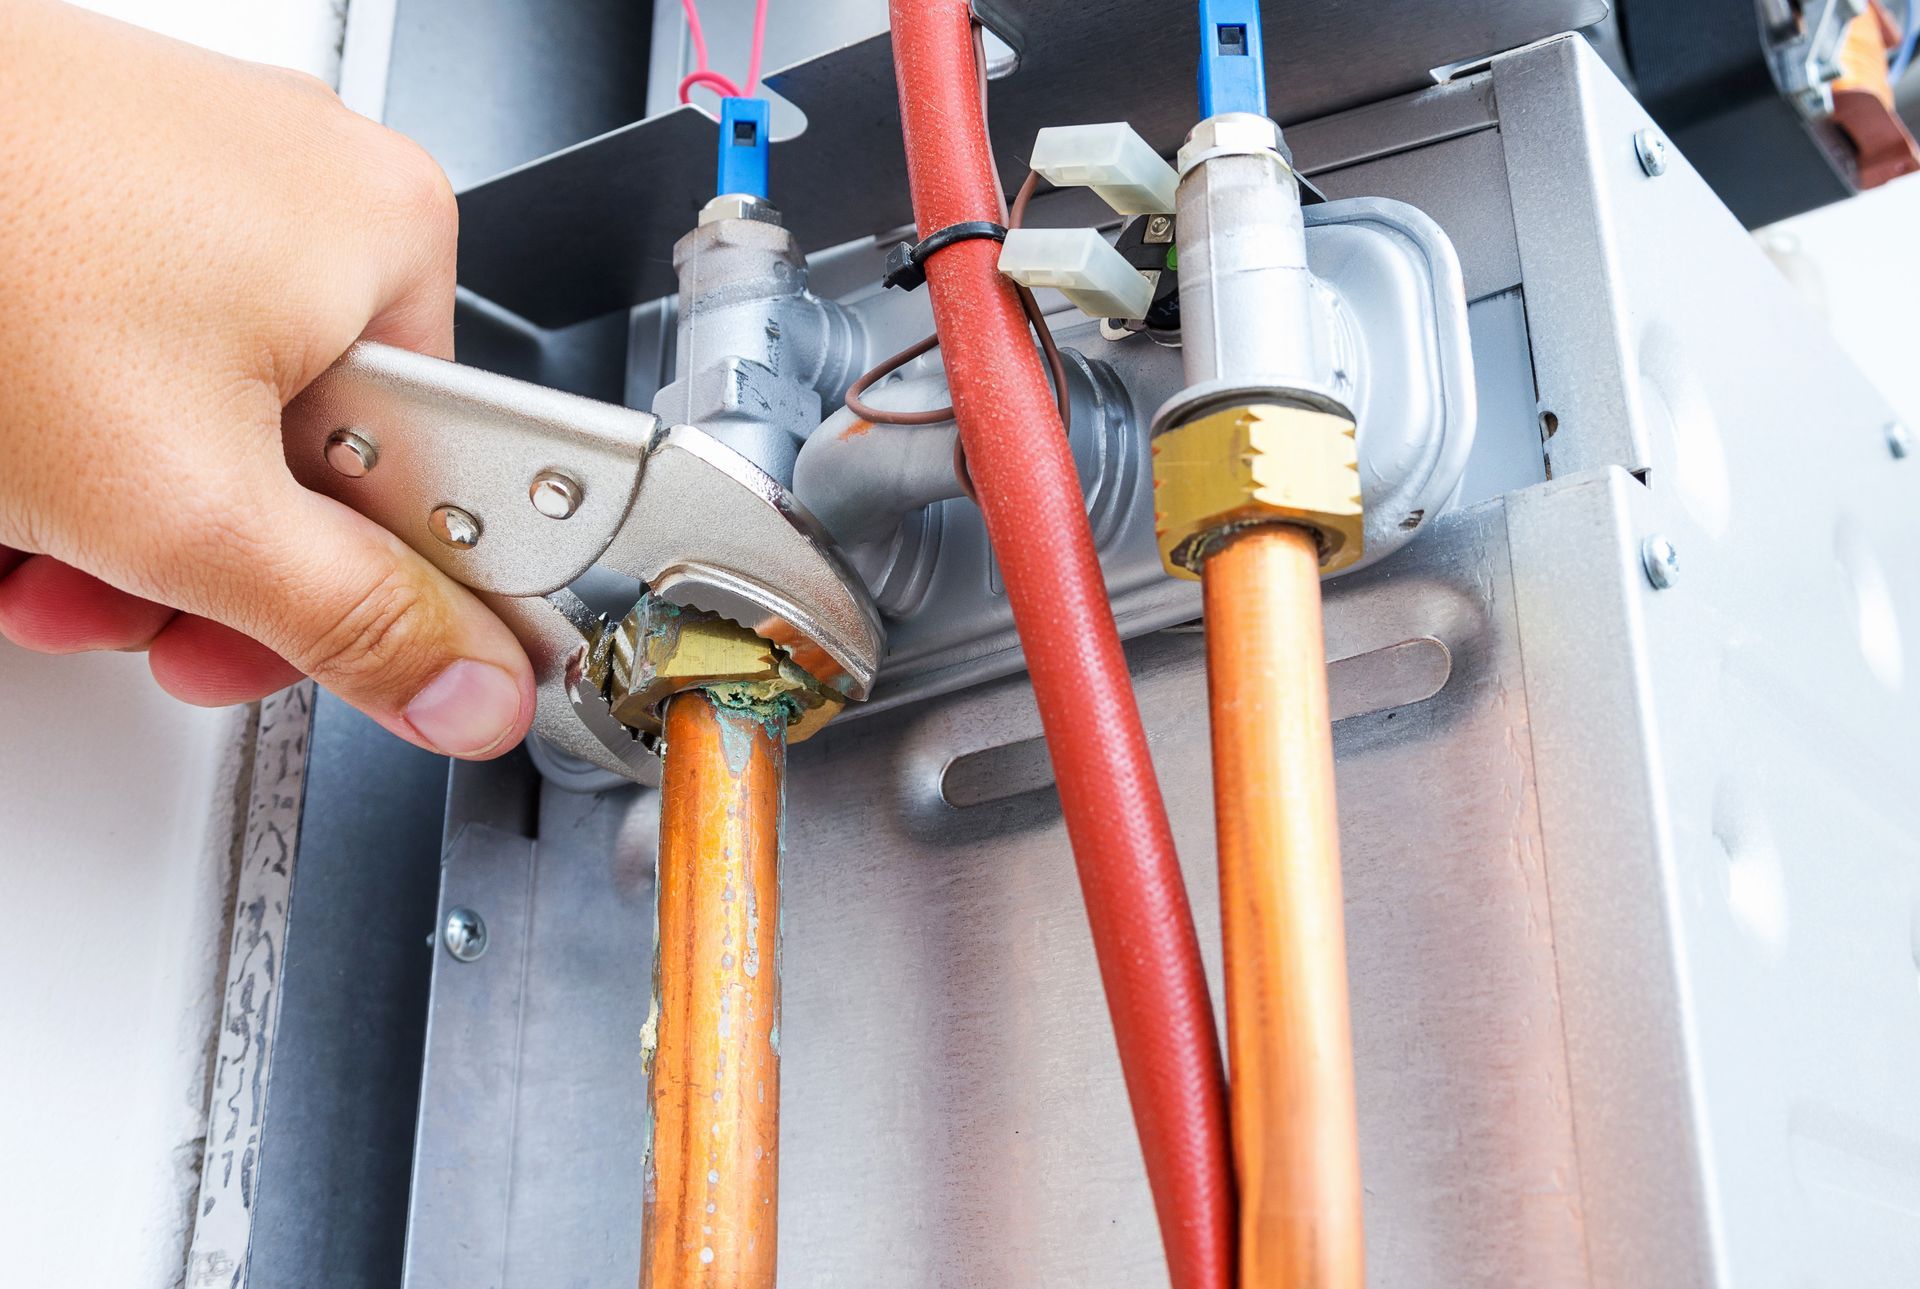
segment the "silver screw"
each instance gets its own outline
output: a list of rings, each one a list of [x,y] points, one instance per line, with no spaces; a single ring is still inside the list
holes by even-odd
[[[1650,128],[1642,128],[1633,135],[1633,142],[1636,155],[1643,172],[1650,177],[1658,176],[1666,172],[1668,161],[1668,144],[1658,132]]]
[[[1907,458],[1913,452],[1914,440],[1912,431],[1903,421],[1892,421],[1885,428],[1885,436],[1889,452],[1894,459],[1899,460]]]
[[[1149,243],[1166,243],[1172,239],[1173,227],[1171,217],[1164,215],[1153,215],[1148,218],[1142,241]]]
[[[458,961],[470,963],[482,956],[488,945],[488,934],[484,922],[476,912],[468,908],[460,907],[449,911],[443,930],[443,939],[449,953]]]
[[[1642,564],[1648,580],[1655,589],[1661,590],[1670,589],[1678,580],[1680,568],[1678,552],[1672,542],[1664,536],[1656,535],[1643,540],[1641,550]]]
[[[371,471],[377,462],[377,450],[371,442],[353,430],[344,428],[333,431],[328,437],[324,447],[325,460],[341,475],[352,478],[361,478]]]
[[[459,549],[469,549],[476,545],[481,535],[481,526],[477,518],[460,508],[449,505],[443,505],[433,510],[429,517],[430,528],[436,537],[447,545]]]
[[[539,513],[549,518],[563,520],[574,514],[580,504],[581,488],[573,479],[554,471],[543,471],[534,479],[529,492],[530,500]]]

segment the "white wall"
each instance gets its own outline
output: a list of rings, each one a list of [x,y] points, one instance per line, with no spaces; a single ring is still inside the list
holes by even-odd
[[[0,1283],[25,1289],[163,1289],[181,1281],[205,1127],[205,1076],[217,1011],[234,819],[232,808],[248,712],[197,710],[172,701],[153,684],[142,657],[119,654],[45,659],[0,641]],[[90,7],[228,52],[334,77],[340,17],[332,0],[97,0]]]
[[[119,653],[49,660],[0,644],[0,983],[0,1281],[24,1287],[67,1285],[145,1288],[172,1285],[184,1267],[184,1222],[195,1191],[205,1124],[205,1078],[217,1008],[230,864],[235,784],[247,711],[194,709],[172,701],[151,682],[142,658]]]
[[[75,0],[83,7],[233,56],[306,71],[334,84],[338,80],[339,50],[348,0]]]

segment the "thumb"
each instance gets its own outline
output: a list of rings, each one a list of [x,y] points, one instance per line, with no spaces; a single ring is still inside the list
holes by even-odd
[[[217,548],[246,553],[205,582],[198,611],[258,639],[316,681],[396,734],[435,752],[481,759],[508,751],[522,739],[534,715],[535,683],[531,668],[516,638],[480,601],[384,529],[333,500],[308,492],[283,474],[263,487],[272,493],[228,520],[247,529]]]

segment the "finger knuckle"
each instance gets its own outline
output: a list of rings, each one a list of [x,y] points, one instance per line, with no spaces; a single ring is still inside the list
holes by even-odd
[[[433,596],[416,582],[395,569],[358,594],[313,645],[302,669],[326,686],[358,690],[382,686],[394,678],[410,681],[421,679],[438,652],[439,616]]]
[[[416,230],[451,237],[457,227],[458,205],[451,183],[441,167],[424,148],[402,135],[388,131],[389,147],[385,165],[388,202],[395,212]]]
[[[338,104],[339,100],[335,89],[322,78],[306,71],[287,68],[271,68],[272,73],[292,92]]]

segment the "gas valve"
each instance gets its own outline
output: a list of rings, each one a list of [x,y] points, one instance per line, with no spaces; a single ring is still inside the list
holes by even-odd
[[[680,281],[674,380],[656,393],[652,411],[666,421],[697,425],[756,464],[784,486],[790,486],[800,444],[858,374],[864,353],[864,329],[843,306],[810,293],[805,256],[767,197],[767,102],[759,99],[724,99],[720,135],[719,194],[701,210],[697,225],[674,245],[673,262]]]

